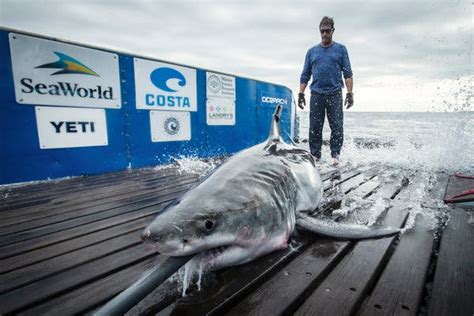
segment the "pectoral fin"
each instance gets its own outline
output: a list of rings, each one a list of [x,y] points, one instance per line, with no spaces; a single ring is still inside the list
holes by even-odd
[[[306,230],[325,236],[341,239],[362,239],[379,238],[394,235],[400,232],[400,229],[396,228],[375,228],[362,225],[340,223],[330,220],[315,218],[302,213],[298,213],[296,221],[296,224],[300,227]]]

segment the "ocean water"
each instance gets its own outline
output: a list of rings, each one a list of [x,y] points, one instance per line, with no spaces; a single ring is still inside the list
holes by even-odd
[[[344,143],[340,158],[342,163],[356,166],[364,164],[379,163],[397,167],[429,171],[463,172],[474,173],[474,112],[365,112],[344,112]],[[309,129],[308,111],[300,111],[298,116],[299,122],[299,133],[302,147],[309,148],[307,141]],[[326,144],[322,151],[322,161],[330,161],[330,153],[329,148]],[[323,141],[329,142],[330,130],[326,119],[323,134]]]

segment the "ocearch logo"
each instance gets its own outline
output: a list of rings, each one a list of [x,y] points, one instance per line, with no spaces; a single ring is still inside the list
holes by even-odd
[[[286,105],[288,104],[288,100],[284,98],[271,97],[267,96],[262,96],[261,98],[261,102],[264,103],[273,104]]]

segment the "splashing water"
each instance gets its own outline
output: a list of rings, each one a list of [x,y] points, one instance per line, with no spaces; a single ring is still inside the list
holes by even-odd
[[[351,196],[349,197],[344,197],[341,203],[341,207],[333,212],[333,216],[334,215],[338,217],[346,218],[351,214],[356,223],[363,225],[373,226],[384,212],[386,210],[390,207],[390,203],[387,198],[379,197],[375,197],[371,196],[367,198],[356,196]]]
[[[411,229],[418,222],[430,229],[437,229],[446,221],[448,209],[440,197],[430,196],[429,192],[437,181],[438,172],[474,174],[474,139],[473,135],[474,127],[474,112],[466,112],[420,113],[387,113],[377,112],[369,113],[345,112],[344,127],[345,138],[340,159],[341,166],[355,169],[371,165],[378,165],[381,171],[396,170],[417,171],[417,182],[411,190],[408,202],[409,215],[404,231]],[[373,225],[389,201],[373,201],[356,197],[344,199],[340,209],[335,212],[338,216],[345,218],[353,216],[360,224],[362,220],[351,214],[357,214],[360,209],[369,208],[373,217],[363,218],[362,223],[366,220],[365,225]],[[300,112],[300,133],[302,140],[308,137],[308,112]],[[329,163],[329,146],[324,145],[322,149],[323,163]],[[326,124],[323,133],[323,139],[327,142],[330,136],[330,127]],[[302,142],[301,147],[309,149],[308,142]]]
[[[341,155],[341,163],[356,167],[376,163],[396,167],[417,170],[458,172],[474,172],[474,138],[472,134],[474,127],[474,112],[448,113],[378,113],[346,112],[344,126],[345,140]],[[300,133],[302,140],[308,137],[308,112],[302,112]],[[329,146],[323,146],[323,160],[329,161]],[[329,140],[330,130],[326,123],[323,133],[323,139]],[[308,149],[308,143],[303,143],[302,147]]]
[[[429,193],[434,187],[438,180],[436,175],[425,171],[418,173],[417,178],[423,180],[414,184],[411,188],[409,197],[407,200],[407,206],[409,210],[409,215],[402,232],[403,233],[413,228],[418,218],[423,217],[423,221],[419,221],[421,225],[430,230],[436,230],[445,220],[446,215],[448,211],[448,207],[442,200],[433,198]],[[438,192],[434,192],[435,195]]]
[[[205,176],[219,165],[220,163],[219,159],[209,159],[205,160],[201,159],[196,156],[180,156],[176,157],[173,157],[174,162],[178,165],[178,174],[199,174],[201,178]]]
[[[202,283],[202,278],[204,271],[204,264],[203,260],[191,260],[184,266],[178,270],[178,277],[181,284],[181,293],[182,297],[185,297],[189,288],[190,288],[193,283],[196,284],[198,291],[200,291]]]

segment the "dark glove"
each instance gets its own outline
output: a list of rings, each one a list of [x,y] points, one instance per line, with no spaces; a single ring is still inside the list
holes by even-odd
[[[347,109],[351,108],[354,104],[353,93],[348,93],[347,92],[345,101],[344,105],[346,106],[346,110]]]
[[[298,96],[298,105],[300,109],[304,109],[305,105],[306,107],[305,97],[304,93],[299,93]]]

